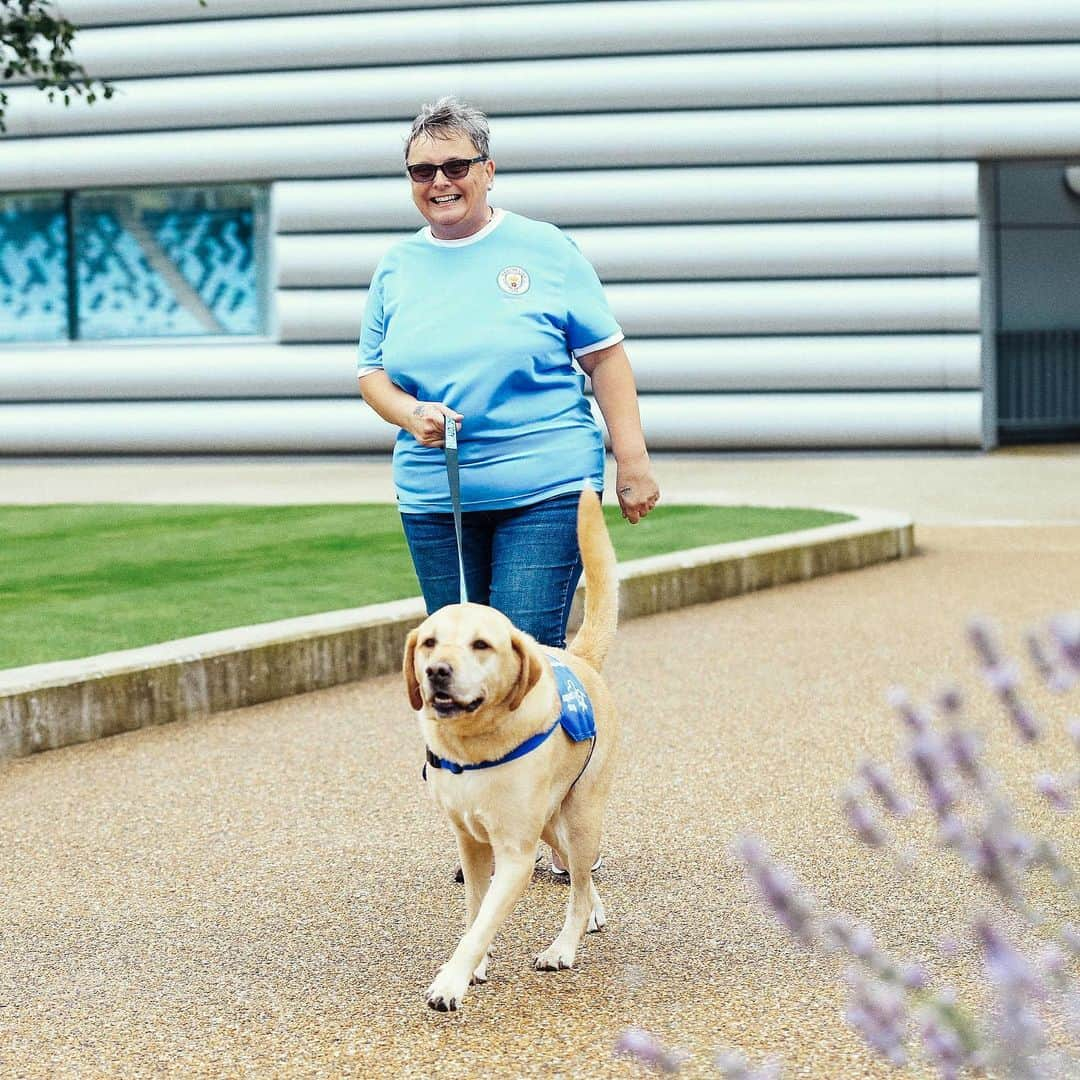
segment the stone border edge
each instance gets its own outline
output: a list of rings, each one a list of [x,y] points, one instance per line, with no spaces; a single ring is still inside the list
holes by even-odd
[[[406,635],[425,615],[420,597],[407,600],[284,620],[218,632],[77,660],[35,665],[0,672],[0,761],[186,718],[196,718],[399,670]],[[908,556],[915,550],[912,519],[896,514],[863,511],[856,520],[777,536],[686,550],[620,563],[620,617],[626,620]]]

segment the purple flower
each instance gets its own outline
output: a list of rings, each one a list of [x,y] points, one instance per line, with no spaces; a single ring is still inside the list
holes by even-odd
[[[1075,783],[1071,783],[1049,773],[1043,773],[1035,778],[1035,789],[1045,797],[1056,810],[1063,813],[1069,813],[1072,808],[1071,788],[1075,788]]]
[[[970,619],[968,625],[968,636],[977,654],[981,664],[985,668],[993,667],[999,662],[1000,656],[996,640],[996,633],[990,622],[981,616],[977,616]]]
[[[816,939],[815,918],[815,908],[812,899],[799,888],[793,876],[771,858],[762,844],[753,837],[744,837],[736,843],[736,852],[743,861],[763,900],[772,913],[796,939],[805,944],[810,944]]]
[[[855,968],[849,968],[846,973],[849,995],[845,1018],[859,1033],[868,1045],[896,1066],[903,1066],[907,1061],[907,1054],[904,1046],[907,1022],[907,995],[896,985],[874,977],[868,977]]]
[[[1040,728],[1032,713],[1022,702],[1014,697],[1008,701],[1010,716],[1020,735],[1025,741],[1034,742],[1039,738]]]
[[[899,686],[894,686],[887,691],[886,697],[889,704],[898,714],[905,724],[914,731],[919,732],[926,730],[929,726],[929,719],[924,712],[916,708],[911,702],[905,689]]]
[[[948,716],[954,716],[961,711],[963,703],[961,690],[956,685],[950,685],[940,689],[937,699],[938,706],[942,713]]]
[[[943,741],[934,731],[926,730],[917,735],[908,748],[908,756],[929,797],[933,810],[939,819],[943,819],[955,804],[955,795],[948,780],[951,763]]]
[[[979,760],[982,748],[979,737],[975,731],[957,728],[952,728],[945,736],[945,745],[951,762],[954,767],[980,789],[984,786],[983,771]]]
[[[875,762],[867,760],[862,763],[859,769],[859,773],[890,813],[897,817],[905,817],[911,814],[913,808],[910,802],[899,793],[887,768]]]
[[[1066,729],[1070,737],[1079,750],[1080,748],[1080,718],[1071,718],[1066,725]]]
[[[850,787],[843,796],[843,805],[846,818],[861,841],[872,847],[885,847],[888,842],[888,836],[880,827],[877,820],[870,809],[860,800],[858,790]]]
[[[1005,696],[1013,693],[1019,685],[1019,670],[1016,664],[1009,660],[1002,660],[997,663],[983,668],[984,679],[991,690],[1000,696]]]
[[[1061,939],[1064,943],[1075,955],[1080,956],[1080,928],[1070,923],[1061,925],[1060,934]]]
[[[876,958],[878,954],[872,931],[864,925],[846,916],[829,918],[824,927],[824,939],[827,946],[845,951],[854,958],[864,962],[870,962]]]
[[[1050,623],[1050,631],[1064,660],[1075,671],[1080,672],[1080,613],[1069,613],[1054,617]]]
[[[970,1061],[969,1051],[959,1031],[948,1019],[952,1007],[947,1005],[943,1008],[923,1007],[917,1014],[922,1045],[927,1056],[936,1067],[942,1080],[957,1080]]]
[[[632,1027],[623,1031],[616,1042],[614,1050],[614,1055],[630,1057],[649,1067],[665,1073],[677,1073],[688,1058],[684,1052],[665,1048],[654,1035],[641,1028]]]
[[[751,1068],[745,1056],[738,1051],[728,1050],[718,1050],[714,1058],[714,1063],[724,1080],[779,1080],[781,1073],[781,1063],[773,1058],[757,1068]]]

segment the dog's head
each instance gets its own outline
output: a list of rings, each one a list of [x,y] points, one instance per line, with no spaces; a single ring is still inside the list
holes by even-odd
[[[410,703],[415,710],[426,709],[437,719],[447,721],[479,712],[489,706],[498,705],[509,712],[516,710],[541,677],[543,669],[536,643],[530,636],[515,628],[503,614],[491,608],[475,604],[457,604],[442,608],[409,634],[406,643],[403,667]]]

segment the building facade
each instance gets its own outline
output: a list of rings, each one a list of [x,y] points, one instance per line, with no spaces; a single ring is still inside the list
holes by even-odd
[[[80,28],[75,53],[90,73],[116,86],[112,100],[62,107],[29,86],[9,86],[8,133],[0,139],[0,454],[357,451],[387,449],[394,433],[358,399],[354,355],[367,284],[380,255],[397,237],[421,225],[403,171],[403,139],[420,104],[450,92],[490,114],[496,205],[560,224],[596,266],[629,341],[649,442],[654,449],[960,447],[1080,436],[1080,11],[1077,0],[752,0],[486,0],[324,0],[63,0],[55,5]]]

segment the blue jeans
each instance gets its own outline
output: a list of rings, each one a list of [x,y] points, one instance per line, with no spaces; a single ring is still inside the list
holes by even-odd
[[[542,645],[563,648],[574,591],[582,571],[576,532],[578,493],[569,493],[523,507],[501,510],[462,513],[462,548],[469,601],[491,606],[503,612],[515,625],[533,636]],[[407,513],[401,515],[406,538],[428,612],[459,601],[459,575],[452,513]]]

